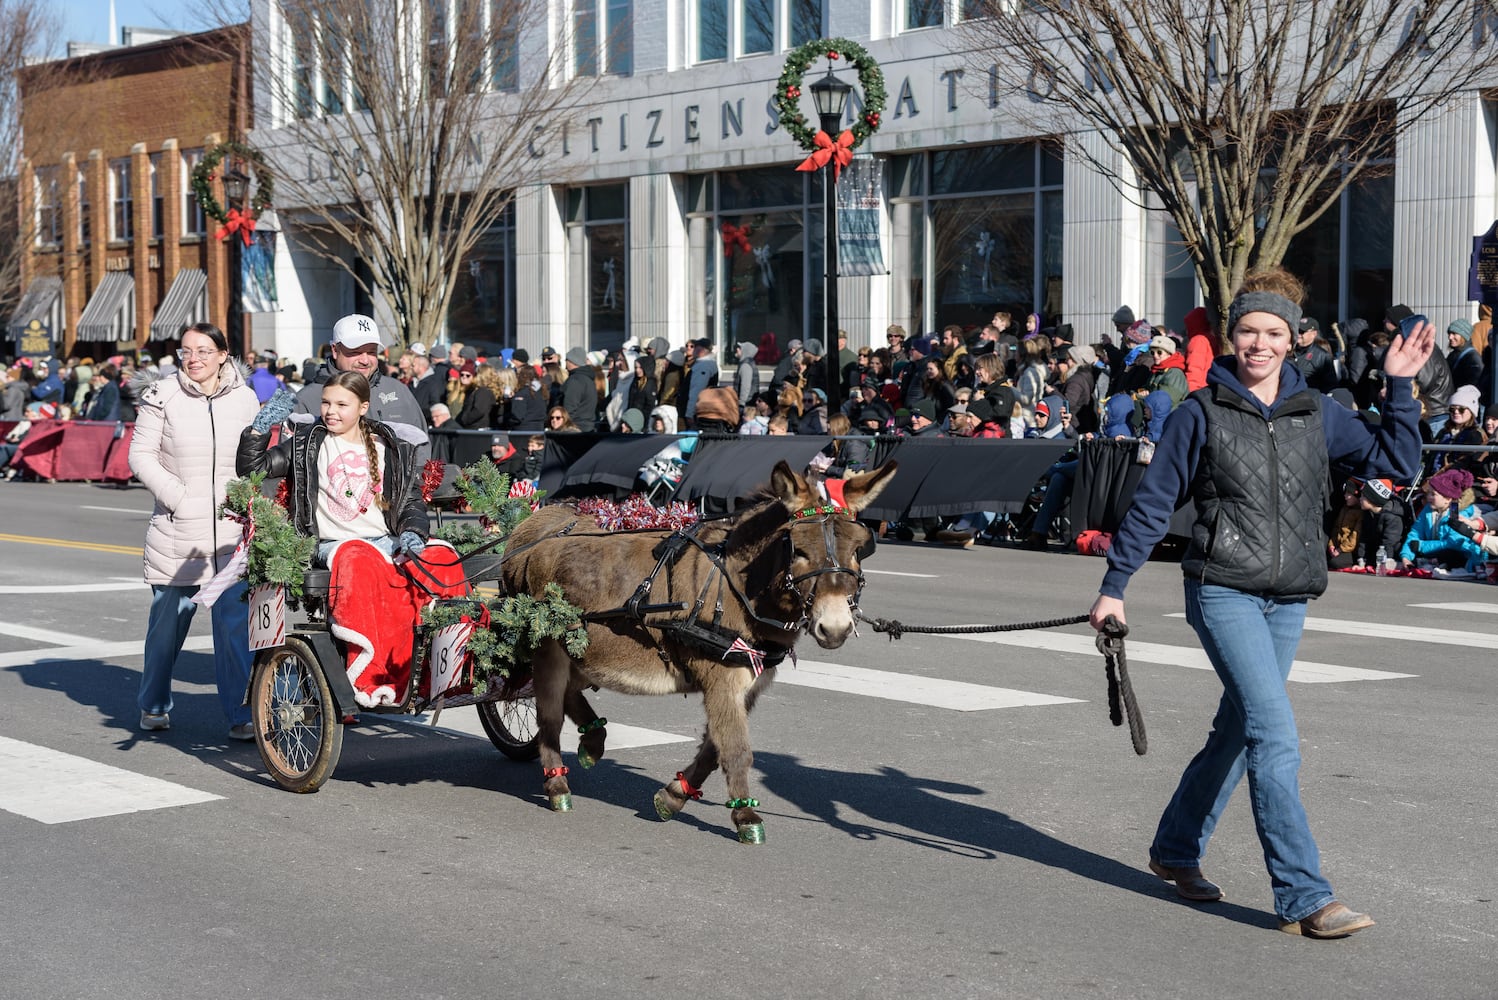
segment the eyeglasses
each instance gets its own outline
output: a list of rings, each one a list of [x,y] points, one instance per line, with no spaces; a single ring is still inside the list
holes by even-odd
[[[551,422],[560,422],[565,419],[562,415],[554,415],[549,418]]]
[[[211,360],[221,352],[216,349],[202,349],[195,351],[184,349],[179,349],[175,353],[179,360],[185,361],[195,358],[202,360]]]

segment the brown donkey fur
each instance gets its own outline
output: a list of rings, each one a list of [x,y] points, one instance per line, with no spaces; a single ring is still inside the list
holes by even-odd
[[[729,581],[721,580],[706,553],[689,545],[679,559],[660,571],[644,604],[682,603],[688,608],[705,599],[700,621],[711,623],[721,602],[721,623],[760,651],[789,651],[804,630],[825,648],[838,648],[853,631],[852,603],[859,585],[857,552],[870,536],[851,516],[873,500],[896,470],[893,464],[846,479],[843,496],[848,515],[796,517],[826,502],[782,460],[775,468],[763,499],[733,518],[701,524],[697,536],[709,549],[720,544]],[[570,792],[559,746],[564,714],[585,728],[598,719],[582,692],[592,685],[630,694],[702,693],[708,723],[695,760],[656,796],[657,812],[669,820],[720,764],[723,768],[741,841],[762,841],[762,821],[749,803],[749,772],[753,761],[747,717],[760,693],[771,683],[775,670],[768,666],[758,678],[748,666],[725,662],[708,649],[663,638],[661,631],[621,617],[587,624],[589,644],[585,659],[574,660],[552,639],[543,643],[532,662],[544,789],[554,810],[570,809]],[[569,602],[591,613],[622,607],[657,565],[656,549],[670,531],[612,533],[599,530],[592,520],[561,504],[532,513],[511,535],[502,574],[506,593],[539,593],[549,581],[560,583]],[[588,767],[602,755],[606,731],[594,726],[583,733],[578,762]],[[684,612],[647,615],[646,624],[686,616]],[[732,591],[735,585],[760,619],[753,618]],[[550,538],[571,525],[569,534]]]

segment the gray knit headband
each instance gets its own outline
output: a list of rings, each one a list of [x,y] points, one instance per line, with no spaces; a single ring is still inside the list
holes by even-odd
[[[1269,313],[1283,319],[1287,324],[1292,337],[1298,332],[1302,313],[1299,306],[1287,298],[1275,293],[1266,291],[1250,291],[1238,295],[1231,303],[1228,315],[1228,330],[1230,335],[1244,315],[1255,312]]]

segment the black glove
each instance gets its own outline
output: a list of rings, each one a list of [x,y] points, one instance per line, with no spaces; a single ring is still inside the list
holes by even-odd
[[[1452,530],[1470,540],[1475,539],[1478,532],[1461,518],[1457,517],[1451,517],[1448,522]]]

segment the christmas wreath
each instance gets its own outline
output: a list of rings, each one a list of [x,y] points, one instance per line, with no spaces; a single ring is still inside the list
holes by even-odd
[[[773,101],[781,124],[803,149],[814,153],[819,147],[814,138],[819,130],[808,127],[806,116],[799,110],[803,76],[814,63],[824,56],[831,61],[843,60],[856,69],[863,96],[863,110],[851,127],[853,148],[860,145],[879,128],[887,99],[883,74],[877,63],[862,46],[846,38],[828,38],[809,42],[789,52],[777,83]]]
[[[244,143],[230,141],[221,143],[207,151],[191,173],[190,184],[194,194],[205,215],[221,225],[228,225],[231,221],[228,213],[213,195],[212,182],[216,177],[218,168],[226,155],[231,155],[248,163],[254,176],[255,187],[250,199],[248,215],[252,218],[262,213],[272,205],[274,193],[273,177],[263,156],[257,149]]]

